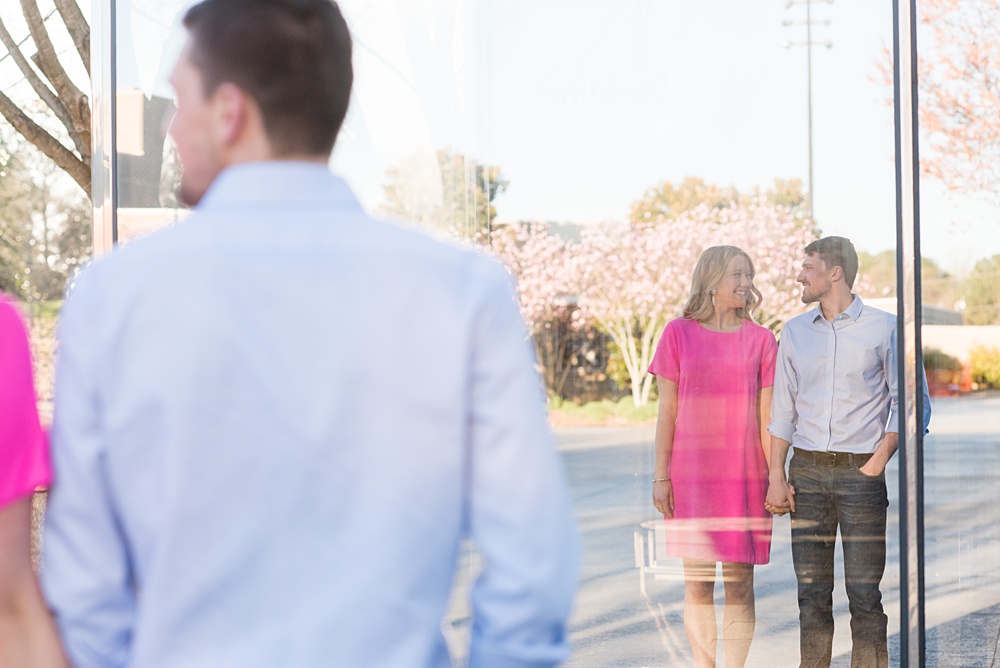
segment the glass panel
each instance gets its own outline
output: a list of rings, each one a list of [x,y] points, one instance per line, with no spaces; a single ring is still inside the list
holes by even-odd
[[[878,257],[895,245],[891,84],[878,79],[882,44],[891,42],[891,7],[814,7],[812,73],[806,49],[781,50],[805,39],[806,8],[728,7],[725,13],[684,3],[506,3],[502,8],[492,3],[416,3],[407,10],[372,2],[346,4],[355,31],[385,35],[381,52],[359,37],[385,75],[407,83],[401,93],[388,84],[374,87],[386,99],[417,98],[383,125],[418,128],[394,144],[404,156],[416,137],[437,137],[493,166],[507,186],[496,195],[489,244],[517,277],[526,319],[532,329],[583,533],[583,574],[572,624],[573,666],[626,666],[690,663],[693,654],[684,631],[684,577],[681,561],[667,549],[665,526],[650,503],[656,394],[645,371],[662,328],[687,298],[694,262],[705,246],[734,242],[752,253],[764,299],[761,320],[775,330],[802,309],[794,280],[804,245],[821,233],[849,235],[866,255],[858,290],[864,298],[893,297],[893,287],[878,276]],[[756,570],[757,624],[748,664],[794,663],[799,647],[788,517],[774,522],[771,563]],[[420,163],[388,158],[364,175],[341,143],[334,165],[347,172],[372,208],[423,220],[421,206],[395,207],[403,189],[394,187],[400,170],[409,174],[423,196],[428,188]],[[465,595],[478,559],[470,548],[445,629],[460,656],[470,620]],[[889,543],[893,548],[883,585],[896,662],[898,658],[898,526],[890,513]],[[849,659],[851,644],[841,556],[837,550],[834,655],[839,663]],[[373,111],[390,105],[365,99],[360,85],[351,128],[363,126],[372,146],[385,136]],[[455,41],[442,26],[458,24],[460,13],[476,48],[465,47],[461,78],[455,75]],[[464,95],[470,104],[459,133],[449,101]],[[426,75],[428,61],[445,64],[435,70],[446,85]],[[811,198],[805,185],[812,170],[819,197]],[[896,505],[895,464],[891,464],[888,486]],[[814,118],[809,119],[809,79],[813,76]],[[724,588],[720,580],[714,595],[721,616]],[[818,227],[807,216],[812,203]],[[875,156],[858,165],[857,154]]]
[[[934,417],[925,444],[927,666],[992,665],[1000,642],[1000,529],[992,514],[995,504],[990,496],[1000,478],[997,442],[1000,438],[1000,406],[995,390],[1000,387],[1000,299],[996,287],[1000,269],[1000,234],[997,227],[1000,154],[992,134],[997,118],[996,94],[1000,63],[993,27],[1000,18],[998,2],[960,2],[918,2],[921,75],[919,94],[921,133],[923,286],[924,324],[922,331],[924,356],[933,397]]]
[[[192,3],[183,0],[120,0],[116,5],[115,27],[117,40],[114,48],[116,67],[116,113],[117,243],[124,243],[178,220],[185,214],[176,196],[180,168],[167,130],[174,110],[173,95],[168,79],[183,40],[183,32],[179,25],[181,8]]]
[[[796,280],[803,246],[821,233],[849,236],[862,254],[857,291],[869,306],[894,309],[894,206],[891,67],[883,50],[893,40],[890,3],[793,2],[781,5],[662,2],[536,2],[343,0],[355,39],[356,94],[332,161],[368,209],[486,247],[507,263],[518,282],[525,318],[531,328],[583,535],[582,582],[572,621],[573,666],[687,665],[693,660],[684,625],[684,576],[680,558],[671,555],[664,522],[651,503],[656,387],[645,372],[661,332],[687,299],[694,262],[706,246],[728,242],[745,248],[756,263],[761,323],[775,331],[802,309]],[[985,496],[999,471],[988,447],[997,441],[996,399],[983,389],[994,382],[999,336],[990,289],[999,267],[992,189],[978,182],[971,197],[948,195],[947,170],[928,161],[924,203],[924,343],[935,414],[927,442],[929,664],[942,665],[952,655],[973,666],[996,645],[1000,548]],[[173,195],[178,170],[165,131],[172,95],[164,80],[177,48],[174,26],[183,0],[117,0],[118,237],[123,241],[183,216]],[[755,569],[756,633],[746,665],[795,664],[799,640],[789,517],[774,519],[770,562]],[[888,464],[888,561],[882,583],[892,663],[899,664],[899,551],[897,461]],[[456,658],[464,656],[471,620],[466,593],[481,560],[471,545],[463,551],[455,594],[442,626]],[[833,665],[848,665],[852,645],[840,547],[835,554]],[[927,54],[944,53],[948,41],[926,28]],[[969,76],[973,99],[989,100],[987,84]],[[724,588],[720,580],[713,595],[721,621]],[[977,110],[975,117],[996,118],[994,111]],[[927,132],[928,147],[942,138]]]

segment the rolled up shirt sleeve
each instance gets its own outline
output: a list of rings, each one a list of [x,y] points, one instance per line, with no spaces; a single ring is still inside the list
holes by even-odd
[[[888,328],[886,340],[883,344],[883,371],[888,387],[890,404],[886,427],[886,433],[898,433],[898,403],[899,397],[898,368],[896,362],[896,327]]]
[[[791,358],[791,349],[793,345],[791,332],[786,328],[778,347],[777,357],[772,395],[771,412],[771,419],[768,430],[771,435],[791,444],[797,419],[795,409],[795,398],[798,388],[798,379]]]

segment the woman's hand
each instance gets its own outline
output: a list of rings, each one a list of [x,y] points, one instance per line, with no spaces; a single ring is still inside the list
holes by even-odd
[[[795,512],[795,503],[794,499],[795,493],[794,488],[783,479],[770,481],[765,503],[765,509],[772,514],[780,516],[791,512]]]
[[[653,492],[653,499],[654,507],[668,519],[673,519],[674,503],[673,490],[671,481],[667,480],[654,483]]]

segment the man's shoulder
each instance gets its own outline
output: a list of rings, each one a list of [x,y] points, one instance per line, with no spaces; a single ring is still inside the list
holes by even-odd
[[[895,327],[897,322],[897,316],[894,314],[875,307],[864,304],[860,314],[860,318],[864,318],[876,321],[890,327]]]
[[[512,284],[511,275],[499,259],[484,248],[467,241],[427,231],[405,222],[366,216],[363,234],[367,236],[359,248],[359,253],[370,253],[381,262],[393,265],[401,272],[407,272],[415,280],[423,279],[440,280],[453,287],[463,289],[486,282],[493,283],[497,281]]]
[[[781,329],[783,334],[790,331],[796,331],[811,327],[815,320],[817,310],[813,308],[786,321]]]
[[[103,296],[140,292],[147,286],[156,283],[194,280],[190,273],[217,275],[211,268],[220,255],[243,255],[245,250],[252,250],[253,266],[264,270],[273,262],[286,262],[289,252],[302,255],[302,261],[326,265],[337,262],[336,257],[351,257],[357,267],[383,267],[405,281],[454,292],[467,292],[486,286],[512,286],[512,279],[498,259],[472,244],[434,235],[406,224],[373,217],[362,211],[347,213],[322,210],[295,235],[283,235],[282,220],[262,223],[275,229],[273,240],[249,232],[247,238],[240,237],[242,220],[237,216],[216,214],[210,211],[195,212],[180,222],[133,241],[94,261],[82,270],[77,282],[98,285]]]
[[[191,246],[193,233],[197,231],[191,223],[192,216],[182,221],[157,230],[145,236],[131,240],[127,243],[116,247],[111,251],[88,262],[81,271],[81,275],[92,275],[96,276],[113,275],[122,272],[138,274],[154,270],[159,262],[178,253]]]

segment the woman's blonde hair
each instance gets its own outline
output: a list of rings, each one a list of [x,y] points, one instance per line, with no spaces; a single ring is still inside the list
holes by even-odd
[[[750,294],[745,308],[737,309],[737,315],[741,318],[754,321],[753,312],[762,302],[762,295],[753,283],[753,279],[756,273],[754,263],[748,254],[740,248],[729,245],[721,245],[708,248],[701,255],[696,264],[693,274],[690,296],[684,308],[682,317],[702,322],[711,318],[714,312],[714,305],[712,301],[712,291],[717,289],[723,278],[730,260],[738,256],[745,257],[750,267]]]

